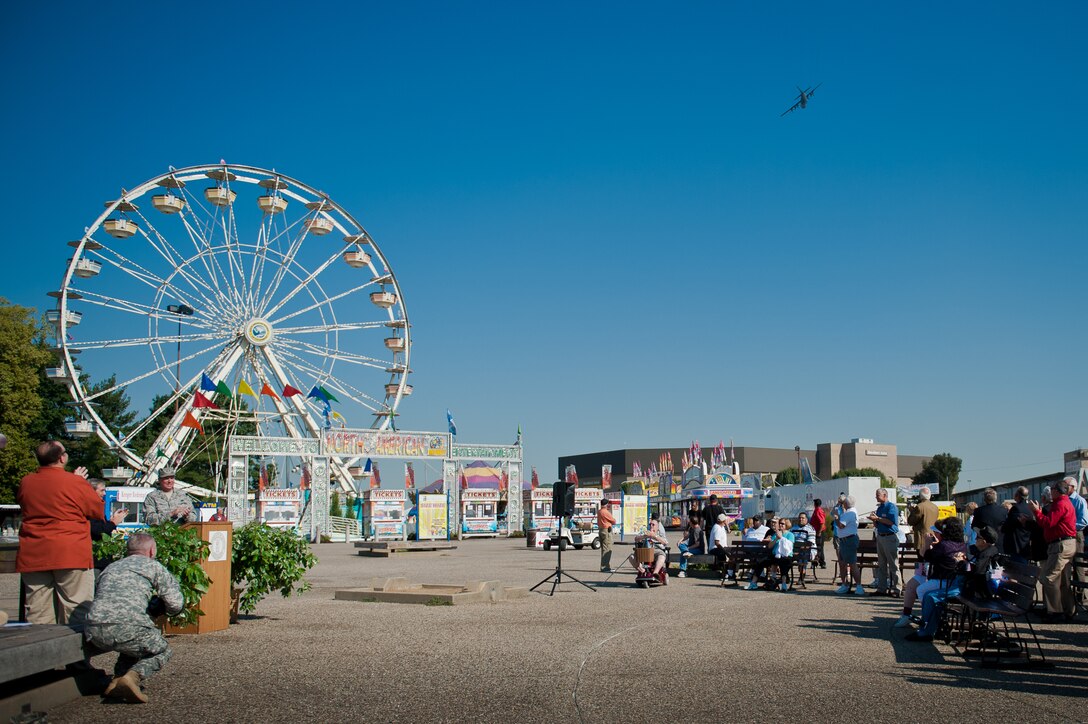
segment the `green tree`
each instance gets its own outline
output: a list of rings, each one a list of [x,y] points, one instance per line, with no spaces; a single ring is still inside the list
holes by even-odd
[[[855,468],[839,470],[831,477],[834,479],[848,477],[878,477],[881,481],[881,487],[894,488],[896,484],[883,473],[875,468],[868,467],[866,468]]]
[[[775,484],[780,486],[798,484],[801,482],[801,477],[799,469],[795,466],[780,470],[775,479]]]
[[[0,502],[13,502],[19,481],[25,475],[38,467],[32,451],[37,442],[31,431],[35,421],[42,412],[42,402],[39,392],[38,369],[54,358],[40,343],[41,335],[34,309],[9,303],[6,299],[0,298],[0,431],[8,437],[8,444],[0,454]]]
[[[945,500],[951,500],[962,466],[962,460],[946,452],[938,454],[924,464],[922,470],[912,478],[912,482],[917,485],[924,485],[939,491],[938,499]]]
[[[330,517],[342,517],[342,513],[340,503],[338,491],[333,491],[330,496],[329,513]]]

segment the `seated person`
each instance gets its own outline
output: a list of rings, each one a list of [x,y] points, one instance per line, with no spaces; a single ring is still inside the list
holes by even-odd
[[[929,544],[923,556],[926,567],[926,574],[916,573],[904,587],[904,604],[902,616],[893,625],[899,628],[910,626],[911,614],[914,603],[931,591],[948,588],[957,577],[960,562],[966,558],[967,550],[962,522],[958,518],[950,517],[938,521],[929,531]]]
[[[659,519],[659,514],[653,513],[645,535],[636,536],[635,540],[636,544],[649,542],[654,550],[654,560],[650,571],[653,576],[659,574],[666,562],[669,543]],[[667,584],[668,577],[666,575],[665,580]]]
[[[971,557],[957,555],[959,576],[948,586],[930,591],[922,599],[922,610],[923,626],[918,632],[909,634],[905,639],[913,641],[932,641],[940,623],[942,612],[947,598],[961,593],[977,598],[990,598],[992,594],[989,582],[991,571],[997,563],[998,551],[997,545],[998,533],[990,525],[976,530],[975,549]]]
[[[794,536],[796,558],[796,562],[801,572],[802,578],[808,564],[812,562],[817,536],[815,529],[809,522],[807,513],[801,512],[798,516],[797,524],[792,527],[791,531]],[[813,545],[803,552],[796,551],[801,543],[810,543]]]
[[[778,575],[780,590],[787,591],[789,587],[786,577],[793,563],[793,550],[795,539],[794,535],[790,530],[790,519],[783,518],[775,521],[775,529],[770,532],[766,540],[768,555],[757,561],[753,568],[753,575],[747,590],[755,590],[758,586],[757,579],[769,568],[775,569]]]
[[[710,545],[708,553],[714,555],[716,559],[715,567],[720,570],[724,568],[728,577],[733,577],[734,563],[731,558],[728,537],[728,531],[729,517],[722,513],[717,516],[717,521],[711,531],[709,539]]]
[[[744,541],[764,542],[770,531],[769,527],[762,524],[762,519],[758,516],[754,516],[751,520],[750,527],[745,532],[743,538]]]
[[[690,517],[687,529],[687,535],[685,541],[680,543],[678,546],[682,556],[680,562],[678,577],[686,577],[686,572],[688,564],[688,559],[693,555],[703,554],[703,532],[699,515],[700,514],[696,513]]]

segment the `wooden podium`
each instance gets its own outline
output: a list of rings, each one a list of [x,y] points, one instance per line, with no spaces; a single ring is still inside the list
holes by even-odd
[[[204,613],[194,625],[179,627],[168,624],[164,625],[164,634],[201,634],[228,629],[232,605],[231,594],[232,587],[231,577],[232,539],[233,525],[228,521],[185,524],[182,528],[195,529],[203,540],[208,541],[210,548],[209,557],[201,563],[210,580],[209,587],[200,602],[199,607]]]

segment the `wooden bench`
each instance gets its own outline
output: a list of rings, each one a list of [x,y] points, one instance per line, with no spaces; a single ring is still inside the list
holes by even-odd
[[[0,721],[10,721],[25,711],[44,711],[90,693],[97,693],[98,679],[89,668],[77,668],[84,664],[83,636],[78,628],[59,625],[40,625],[0,627]]]
[[[956,638],[954,646],[964,656],[978,655],[982,666],[1004,666],[1004,660],[1011,657],[1026,666],[1048,666],[1038,638],[1028,617],[1041,569],[1036,565],[1004,561],[1006,580],[992,600],[966,595],[953,596],[946,601],[942,628],[949,644]],[[1026,625],[1039,658],[1032,658],[1031,647],[1023,638],[1018,623],[1021,618]],[[976,648],[972,650],[971,643],[976,641]],[[1014,638],[1016,649],[1011,648]]]
[[[360,541],[355,543],[355,548],[359,549],[357,555],[368,555],[386,557],[397,552],[435,551],[456,549],[456,545],[450,541],[440,540],[438,541]]]
[[[749,577],[756,561],[768,552],[767,547],[760,541],[740,541],[730,545],[727,559],[720,572],[721,576],[721,586],[725,585],[727,581],[727,571],[731,565],[735,575],[734,582],[739,585],[743,578]]]

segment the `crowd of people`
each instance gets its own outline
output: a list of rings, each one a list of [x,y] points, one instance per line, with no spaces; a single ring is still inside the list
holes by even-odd
[[[47,440],[36,447],[35,454],[40,468],[22,479],[16,496],[23,515],[15,569],[21,574],[25,597],[25,612],[27,623],[81,625],[89,655],[113,651],[119,653],[113,676],[103,694],[137,704],[148,701],[142,682],[170,659],[171,651],[147,609],[154,597],[161,600],[164,612],[172,616],[182,610],[183,602],[178,582],[157,560],[154,538],[141,532],[128,536],[126,558],[109,565],[93,559],[92,540],[112,533],[128,512],[119,507],[107,520],[104,502],[105,484],[88,478],[85,467],[67,471],[68,454],[61,442]],[[176,471],[167,467],[159,473],[159,488],[148,495],[145,502],[146,518],[151,525],[169,519],[180,523],[198,520],[191,498],[174,488]]]
[[[906,637],[912,641],[932,641],[945,599],[965,591],[978,596],[993,595],[994,586],[987,582],[1006,561],[1039,564],[1046,621],[1073,620],[1075,613],[1073,556],[1084,551],[1084,535],[1088,527],[1088,506],[1078,491],[1077,479],[1069,475],[1045,490],[1042,501],[1030,501],[1027,488],[1017,489],[1014,500],[999,504],[995,490],[985,490],[983,506],[968,506],[966,524],[957,517],[942,517],[929,488],[922,488],[916,501],[906,509],[906,526],[901,526],[900,510],[885,487],[875,491],[875,510],[866,517],[874,529],[876,564],[870,591],[863,586],[858,558],[860,522],[854,497],[842,495],[827,515],[820,500],[815,500],[812,514],[800,513],[795,522],[787,518],[753,516],[744,522],[727,516],[714,495],[703,508],[690,511],[679,547],[681,559],[678,577],[686,577],[691,556],[705,554],[714,556],[716,565],[728,579],[737,579],[736,549],[730,543],[731,526],[741,541],[751,544],[746,591],[763,587],[789,591],[788,571],[803,571],[809,565],[826,567],[823,552],[825,522],[830,525],[839,567],[836,593],[902,598],[902,614],[893,626],[903,629],[918,624],[920,628]],[[907,527],[921,564],[900,587],[900,546],[908,542]]]

